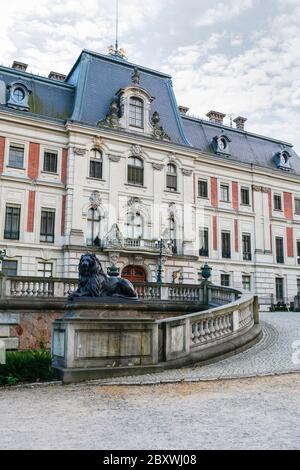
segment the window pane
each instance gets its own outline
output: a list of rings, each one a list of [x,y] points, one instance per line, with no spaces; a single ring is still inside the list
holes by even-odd
[[[144,173],[143,162],[141,159],[133,157],[128,158],[128,183],[142,186],[144,183]]]
[[[4,238],[7,239],[19,240],[20,224],[20,207],[14,206],[6,206],[5,228],[4,233]]]
[[[252,259],[251,246],[251,235],[249,234],[243,234],[242,236],[243,254],[243,260],[245,260],[249,261]]]
[[[100,233],[100,229],[101,217],[100,212],[96,209],[91,208],[88,213],[87,228],[87,245],[90,246],[99,246],[101,245],[101,241],[99,237]]]
[[[276,255],[277,263],[284,263],[284,251],[283,238],[276,238]]]
[[[135,98],[131,98],[130,100],[129,111],[129,124],[132,126],[142,128],[143,126],[143,101],[139,99]]]
[[[2,265],[2,271],[4,275],[8,277],[11,276],[17,276],[17,272],[18,262],[13,260],[3,260]]]
[[[300,215],[300,199],[295,199],[295,214]]]
[[[45,263],[41,262],[39,263],[38,264],[38,275],[41,277],[52,277],[53,275],[53,264],[51,263]]]
[[[209,256],[208,234],[208,228],[203,228],[205,229],[200,229],[200,243],[199,256],[205,256],[205,257]]]
[[[91,178],[102,179],[102,161],[94,160],[90,160],[90,173],[89,175]]]
[[[45,152],[44,155],[44,166],[43,170],[48,172],[57,173],[57,153],[51,152]]]
[[[274,210],[278,210],[281,211],[282,209],[281,196],[279,195],[274,195]]]
[[[24,146],[22,146],[10,145],[9,152],[9,160],[8,165],[13,168],[17,168],[22,169],[24,166]]]
[[[230,275],[226,274],[221,274],[221,286],[229,287],[230,285]]]
[[[229,202],[229,186],[227,185],[221,185],[220,190],[221,188],[221,201],[225,202]]]
[[[243,276],[242,277],[242,281],[243,289],[249,291],[251,291],[251,276],[245,275]]]
[[[230,233],[228,232],[222,232],[222,257],[225,258],[231,258],[231,248]]]
[[[55,227],[55,211],[49,210],[42,210],[41,217],[41,222],[40,241],[43,242],[54,243]]]
[[[208,186],[207,181],[203,180],[199,180],[198,183],[198,193],[199,197],[203,198],[207,198],[208,196]]]
[[[283,282],[283,278],[276,278],[276,300],[279,301],[283,301],[284,299],[284,291]]]
[[[241,191],[241,203],[244,205],[249,205],[250,203],[250,198],[249,189],[247,188],[242,188]]]

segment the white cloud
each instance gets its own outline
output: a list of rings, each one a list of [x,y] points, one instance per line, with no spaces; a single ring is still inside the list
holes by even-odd
[[[205,11],[195,22],[196,26],[210,26],[221,22],[223,23],[243,13],[254,5],[254,0],[238,0],[240,1],[232,0],[228,0],[225,2],[221,2],[217,3],[214,7]]]

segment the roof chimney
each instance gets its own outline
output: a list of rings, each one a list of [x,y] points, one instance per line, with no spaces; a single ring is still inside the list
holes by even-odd
[[[223,124],[223,120],[226,116],[227,115],[216,111],[211,111],[205,115],[209,118],[209,121],[218,124]]]
[[[177,107],[179,108],[179,112],[182,114],[186,115],[189,110],[189,108],[187,107],[181,106]]]
[[[28,64],[22,63],[23,62],[14,61],[12,65],[12,68],[17,70],[25,72],[27,70]]]
[[[48,77],[50,79],[61,81],[64,81],[66,79],[66,75],[52,71],[51,71]]]
[[[236,123],[236,128],[242,130],[244,130],[245,126],[245,122],[247,121],[247,118],[246,118],[239,116],[233,121]]]

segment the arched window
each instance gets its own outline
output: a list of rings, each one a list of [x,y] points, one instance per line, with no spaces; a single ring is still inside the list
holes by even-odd
[[[126,234],[127,238],[132,239],[141,239],[143,236],[143,219],[140,214],[139,212],[132,213],[132,212],[127,214],[126,229]]]
[[[137,157],[130,157],[128,160],[128,183],[136,185],[143,186],[144,182],[144,167],[143,160]]]
[[[172,246],[172,250],[174,254],[177,253],[176,234],[176,226],[174,216],[170,216],[169,221],[169,235]]]
[[[177,169],[175,165],[173,164],[168,164],[167,167],[167,189],[171,191],[177,191]]]
[[[91,208],[88,212],[87,227],[87,245],[90,246],[100,246],[100,237],[99,239],[100,229],[101,217],[99,212],[98,209]]]
[[[133,97],[131,99],[130,97],[129,108],[129,122],[130,126],[141,128],[145,127],[144,126],[144,105],[143,100]]]
[[[91,152],[90,164],[89,175],[90,178],[101,179],[102,179],[103,162],[102,153],[102,152],[94,148]]]

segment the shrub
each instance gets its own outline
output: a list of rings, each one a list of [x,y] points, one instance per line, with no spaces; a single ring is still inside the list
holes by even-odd
[[[15,352],[7,352],[6,357],[6,364],[0,366],[0,385],[13,385],[18,383],[44,381],[48,381],[53,378],[53,374],[51,366],[51,356],[50,352],[44,349],[37,350],[33,350],[22,352],[17,351]]]

